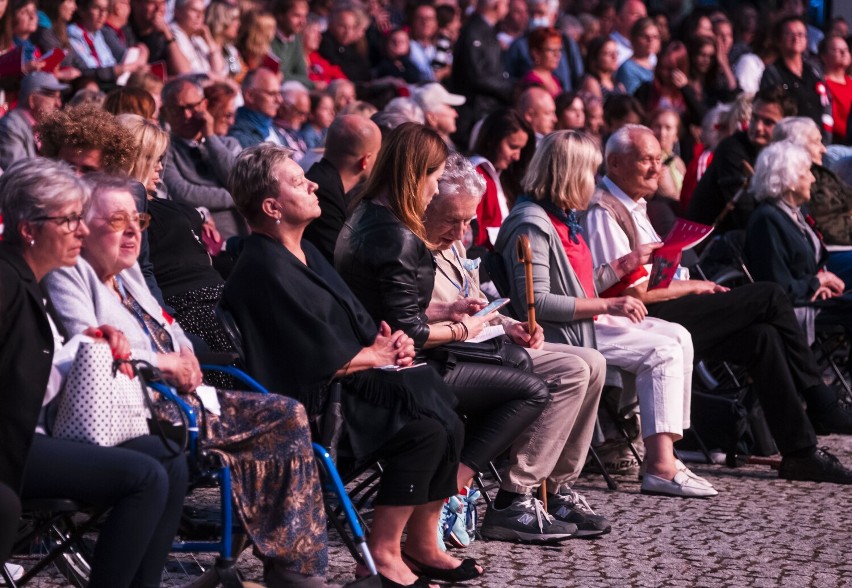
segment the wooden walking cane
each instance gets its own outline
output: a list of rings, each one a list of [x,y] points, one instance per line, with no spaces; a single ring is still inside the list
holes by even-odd
[[[524,265],[526,297],[527,301],[527,314],[530,338],[537,331],[537,326],[535,316],[535,309],[534,292],[532,270],[532,257],[529,239],[527,235],[523,234],[518,236],[516,243],[518,261]],[[542,480],[539,490],[540,500],[542,501],[545,511],[547,510],[547,499],[546,480]]]

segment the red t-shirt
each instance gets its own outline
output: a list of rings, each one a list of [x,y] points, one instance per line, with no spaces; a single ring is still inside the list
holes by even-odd
[[[830,80],[826,80],[826,84],[832,100],[832,116],[834,120],[833,131],[833,135],[838,138],[835,142],[846,143],[847,126],[847,122],[852,106],[852,78],[846,76],[843,84],[838,83]]]
[[[591,298],[595,297],[594,276],[594,268],[591,253],[582,235],[577,235],[579,243],[575,243],[569,236],[569,229],[564,223],[548,212],[548,216],[556,231],[559,236],[568,259],[569,263],[576,274],[587,297]]]

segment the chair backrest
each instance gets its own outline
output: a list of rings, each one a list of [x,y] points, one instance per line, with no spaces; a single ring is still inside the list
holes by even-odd
[[[239,356],[241,363],[245,366],[245,356],[241,333],[233,315],[227,307],[221,301],[214,307],[214,313],[231,343],[234,349]]]

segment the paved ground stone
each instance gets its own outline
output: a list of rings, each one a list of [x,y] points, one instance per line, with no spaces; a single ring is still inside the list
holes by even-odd
[[[465,584],[472,587],[623,587],[768,587],[801,588],[852,587],[852,486],[780,481],[769,467],[749,465],[731,470],[723,466],[695,464],[691,469],[712,481],[721,494],[707,501],[643,496],[636,478],[616,477],[621,487],[616,493],[608,491],[601,476],[583,475],[576,488],[598,512],[613,520],[613,533],[594,540],[571,540],[558,547],[529,546],[479,540],[457,554],[461,557],[475,557],[488,571],[479,581]],[[334,531],[330,531],[331,579],[340,583],[351,580],[354,567],[350,556]],[[819,439],[847,465],[852,464],[852,437],[831,436]],[[237,563],[246,580],[260,581],[263,573],[260,564],[247,549]],[[34,586],[57,588],[68,585],[54,569],[40,576]],[[164,586],[181,586],[179,579],[165,579]],[[210,565],[211,556],[198,557],[202,565]],[[30,560],[17,560],[31,566]]]

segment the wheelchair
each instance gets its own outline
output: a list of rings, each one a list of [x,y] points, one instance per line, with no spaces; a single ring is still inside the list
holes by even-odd
[[[183,416],[186,453],[192,475],[190,491],[202,488],[217,488],[218,508],[209,513],[185,505],[178,536],[172,547],[172,555],[166,565],[163,581],[182,588],[212,588],[220,585],[226,588],[242,588],[244,584],[235,563],[241,552],[250,545],[248,537],[234,518],[230,469],[202,449],[199,436],[200,416],[197,409],[184,401],[174,389],[159,380],[155,372],[142,370],[141,375],[149,388],[160,393],[165,401],[175,403]],[[15,588],[30,584],[52,564],[73,587],[86,587],[91,570],[90,562],[94,541],[90,535],[96,531],[98,522],[107,509],[92,509],[71,500],[56,499],[24,501],[19,533],[10,562],[26,563],[30,558],[39,560],[16,581],[4,566],[0,566],[0,574],[6,585]],[[376,570],[366,542],[363,528],[329,452],[319,444],[312,443],[325,494],[334,495],[335,507],[341,521],[338,530],[345,537],[360,560],[375,577]],[[226,373],[260,394],[269,394],[258,382],[237,368],[203,363],[202,371]],[[196,558],[199,553],[215,556],[214,565],[206,566]],[[348,525],[351,538],[346,534],[344,525]],[[186,555],[191,561],[182,560]]]

